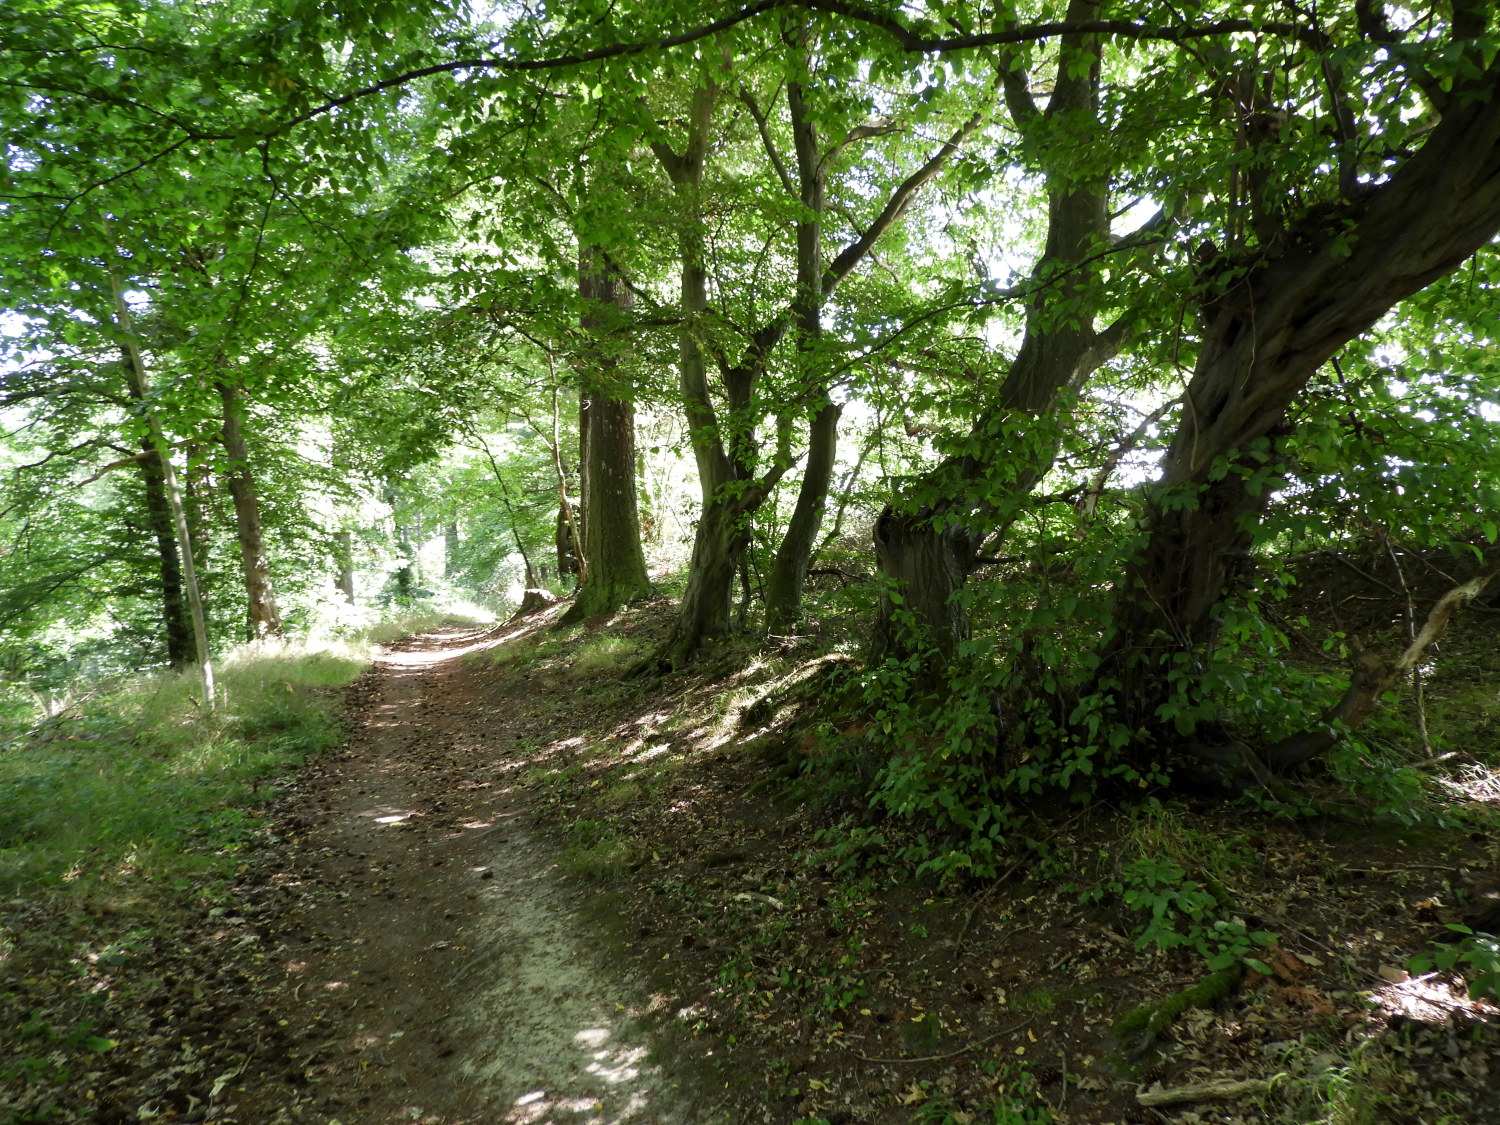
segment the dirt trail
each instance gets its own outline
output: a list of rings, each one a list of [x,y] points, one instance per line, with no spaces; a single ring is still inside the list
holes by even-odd
[[[476,665],[459,657],[498,642],[492,633],[451,631],[414,638],[384,655],[354,690],[361,698],[348,745],[311,768],[285,816],[283,846],[250,879],[276,900],[268,945],[287,973],[285,1027],[294,1044],[284,1082],[248,1081],[232,1117],[238,1121],[360,1125],[415,1121],[446,1125],[489,1123],[704,1123],[734,1119],[703,1092],[707,1082],[670,1076],[649,1058],[654,1001],[647,988],[623,975],[590,938],[573,893],[554,873],[555,848],[528,833],[527,809],[510,780],[528,764],[517,744],[530,745],[501,701],[486,700]]]

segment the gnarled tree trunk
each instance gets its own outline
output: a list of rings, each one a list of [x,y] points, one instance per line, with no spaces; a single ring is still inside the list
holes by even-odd
[[[1450,272],[1500,231],[1500,67],[1491,67],[1462,98],[1456,97],[1420,149],[1378,186],[1365,187],[1317,232],[1260,261],[1225,263],[1244,274],[1206,309],[1204,337],[1178,426],[1152,494],[1144,546],[1124,582],[1103,672],[1130,720],[1146,726],[1157,723],[1157,709],[1175,690],[1173,670],[1188,666],[1215,636],[1215,612],[1233,586],[1279,476],[1274,443],[1292,403],[1321,365],[1403,299]]]

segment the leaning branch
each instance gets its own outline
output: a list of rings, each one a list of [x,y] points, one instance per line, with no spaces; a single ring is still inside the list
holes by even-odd
[[[863,235],[847,246],[825,270],[823,285],[825,298],[868,253],[884,234],[898,221],[924,186],[937,175],[981,122],[983,116],[977,112],[955,131],[935,154],[895,189],[882,211]]]
[[[1500,573],[1500,552],[1496,552],[1482,572],[1445,593],[1434,605],[1422,627],[1394,661],[1386,661],[1370,651],[1358,654],[1351,681],[1343,696],[1326,714],[1321,728],[1296,734],[1271,747],[1264,756],[1270,766],[1283,769],[1311,759],[1331,748],[1337,740],[1336,727],[1355,727],[1372,713],[1382,695],[1415,669],[1424,651],[1441,636],[1461,608],[1476,598]]]

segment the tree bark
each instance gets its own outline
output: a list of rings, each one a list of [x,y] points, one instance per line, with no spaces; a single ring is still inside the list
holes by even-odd
[[[174,668],[187,667],[194,659],[191,621],[183,589],[182,576],[170,502],[158,448],[149,435],[142,439],[143,456],[138,460],[144,488],[147,517],[156,541],[162,598],[164,639],[169,663]],[[130,385],[130,398],[140,404],[137,380],[132,378]],[[123,358],[126,364],[131,363],[128,351]]]
[[[444,578],[453,578],[457,572],[457,557],[462,541],[460,525],[456,520],[450,520],[444,527]]]
[[[826,199],[827,168],[815,119],[806,103],[802,81],[788,82],[788,103],[796,160],[801,216],[797,224],[796,283],[793,312],[798,357],[814,408],[809,434],[807,456],[792,517],[772,564],[766,592],[766,621],[768,634],[789,634],[801,618],[803,588],[820,532],[837,455],[837,436],[841,409],[830,401],[826,381],[816,367],[821,361],[817,348],[822,336],[821,314],[824,306],[822,228]]]
[[[734,424],[722,429],[707,377],[708,366],[699,340],[702,319],[708,308],[702,208],[699,198],[716,87],[709,81],[695,91],[686,147],[681,155],[661,141],[652,146],[674,187],[680,205],[679,228],[683,324],[679,339],[679,385],[704,499],[686,593],[677,622],[663,647],[635,669],[636,673],[668,671],[683,664],[708,639],[730,632],[733,582],[740,554],[750,539],[749,522],[793,463],[791,446],[794,411],[784,409],[776,415],[776,451],[763,471],[758,471],[756,428],[769,411],[756,401],[756,387],[778,346],[815,299],[814,318],[833,291],[900,219],[926,185],[937,176],[983,119],[977,113],[958,128],[925,163],[897,186],[867,230],[845,246],[823,270],[816,292],[803,285],[786,308],[754,331],[739,362],[718,361],[723,403]],[[810,483],[807,521],[821,522],[817,483]],[[837,415],[824,415],[824,426],[836,426]],[[825,445],[830,463],[834,451]]]
[[[921,657],[921,664],[934,673],[952,662],[960,643],[968,636],[966,616],[957,596],[972,566],[973,539],[959,523],[935,528],[932,513],[903,514],[888,504],[876,522],[874,537],[877,566],[890,585],[871,637],[873,659],[892,655]]]
[[[246,632],[250,641],[283,635],[284,629],[276,599],[264,543],[264,534],[244,430],[244,403],[241,389],[228,381],[220,381],[217,387],[222,405],[222,443],[228,459],[227,482],[235,512],[237,541],[239,545],[246,602]]]
[[[766,591],[767,631],[772,634],[790,633],[802,618],[803,591],[822,527],[837,457],[838,426],[842,410],[825,397],[811,422],[806,460],[793,514],[773,562]]]
[[[733,582],[739,555],[748,536],[735,533],[743,493],[731,498],[728,488],[737,476],[735,464],[720,435],[719,423],[708,380],[708,364],[698,337],[708,305],[707,275],[701,193],[711,122],[719,87],[709,78],[693,92],[685,150],[679,154],[663,141],[652,146],[674,189],[679,205],[679,281],[682,322],[678,342],[678,385],[698,472],[702,502],[686,589],[671,632],[659,649],[633,670],[638,673],[667,672],[684,665],[706,641],[730,632]]]
[[[991,408],[974,423],[969,446],[987,452],[951,456],[923,479],[922,492],[946,498],[911,507],[894,500],[886,506],[876,524],[876,558],[887,585],[871,640],[871,659],[921,657],[933,672],[953,659],[968,630],[958,595],[972,567],[975,548],[996,523],[1008,524],[1019,504],[1047,473],[1058,444],[1026,434],[1026,455],[1014,457],[1015,432],[1010,419],[1047,419],[1062,396],[1081,387],[1086,379],[1116,353],[1125,336],[1124,321],[1096,331],[1089,311],[1088,290],[1098,269],[1090,264],[1110,239],[1107,182],[1101,173],[1082,175],[1069,162],[1073,153],[1060,151],[1042,166],[1048,177],[1049,213],[1045,248],[1030,278],[1024,339]],[[1058,80],[1045,112],[1033,105],[1024,73],[1010,63],[1003,75],[1012,116],[1022,132],[1046,127],[1056,119],[1097,120],[1100,50],[1092,36],[1062,36]],[[1067,17],[1071,23],[1090,19],[1098,11],[1098,0],[1073,0]],[[1012,453],[1012,465],[1000,461],[1000,452]]]
[[[162,472],[177,545],[184,593],[187,600],[195,653],[203,695],[203,706],[212,711],[217,705],[215,681],[206,620],[193,555],[193,547],[181,494],[160,422],[149,401],[146,367],[119,276],[111,266],[108,274],[117,326],[122,337],[131,396],[138,404],[147,427],[148,439],[155,447]]]
[[[336,587],[344,596],[347,603],[351,605],[356,604],[355,580],[355,572],[353,563],[352,536],[347,530],[334,533],[335,555],[335,564],[338,568]]]
[[[632,295],[598,250],[585,250],[580,255],[580,294],[586,302],[596,302],[601,306],[582,313],[581,328],[595,336],[600,348],[597,370],[585,386],[580,403],[581,499],[585,576],[561,624],[569,624],[611,612],[652,592],[642,546],[637,502],[634,404],[618,379],[618,360],[599,337],[608,327],[608,309],[628,310]]]
[[[1190,671],[1217,633],[1216,609],[1235,587],[1266,506],[1280,479],[1275,443],[1290,407],[1320,366],[1402,300],[1454,269],[1500,231],[1500,67],[1492,66],[1429,134],[1422,148],[1378,186],[1367,187],[1318,230],[1257,261],[1222,263],[1246,273],[1220,296],[1205,305],[1203,339],[1178,428],[1150,497],[1144,547],[1126,574],[1103,675],[1117,691],[1129,721],[1152,726],[1160,704],[1174,693],[1173,670]]]

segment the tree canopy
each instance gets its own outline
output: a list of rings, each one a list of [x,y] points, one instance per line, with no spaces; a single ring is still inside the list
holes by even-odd
[[[1344,674],[1298,664],[1277,609],[1308,552],[1443,560],[1460,603],[1496,573],[1495,236],[1500,229],[1500,27],[1481,0],[1193,3],[816,0],[413,7],[346,0],[203,6],[166,0],[20,0],[0,35],[0,114],[8,155],[0,202],[8,360],[0,390],[6,424],[1,613],[8,675],[45,678],[86,652],[115,665],[190,660],[185,604],[202,569],[208,641],[271,634],[362,598],[413,598],[441,581],[476,589],[578,583],[578,614],[605,617],[676,565],[685,583],[671,636],[636,672],[668,674],[736,630],[856,645],[860,666],[844,692],[864,710],[876,801],[967,836],[975,856],[1007,830],[992,810],[1024,794],[1195,776],[1276,789],[1278,774],[1349,745],[1381,696],[1410,673],[1457,603],[1407,607],[1408,636],[1383,654],[1349,634]],[[422,554],[442,536],[446,565]]]

